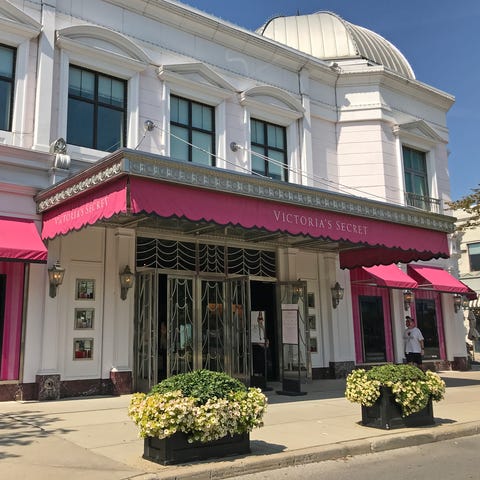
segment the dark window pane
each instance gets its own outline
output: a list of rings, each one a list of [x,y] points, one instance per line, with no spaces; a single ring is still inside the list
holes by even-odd
[[[97,148],[101,150],[112,152],[123,147],[122,139],[123,137],[123,112],[103,107],[99,107],[98,112],[97,141]]]
[[[181,160],[188,161],[189,156],[188,135],[188,129],[172,125],[171,128],[170,146],[171,158]]]
[[[177,97],[172,96],[171,101],[171,121],[177,123],[185,125],[189,124],[188,117],[189,119],[188,108],[188,102],[184,100]]]
[[[470,270],[473,271],[479,271],[480,269],[480,243],[476,243],[472,244],[468,244],[468,250],[470,265]]]
[[[6,47],[0,47],[0,76],[9,78],[13,78],[14,60],[14,50],[10,48]]]
[[[277,180],[285,180],[285,169],[283,160],[285,155],[281,152],[274,150],[268,150],[268,157],[274,161],[269,161],[269,169],[268,176]]]
[[[10,82],[0,81],[0,130],[9,130],[9,126],[11,115],[12,84]]]
[[[67,132],[67,142],[71,144],[92,148],[94,147],[93,140],[93,123],[94,105],[80,101],[81,100],[70,99],[68,105]]]
[[[13,103],[15,74],[15,56],[16,50],[13,48],[5,46],[0,46],[0,130],[11,131],[11,124]]]
[[[122,108],[124,104],[124,83],[120,81],[107,77],[99,76],[98,97],[99,102]]]
[[[265,165],[266,163],[264,159],[254,154],[253,153],[251,158],[252,166],[252,171],[261,175],[265,176],[267,172],[266,173],[266,169]],[[259,147],[252,146],[252,151],[260,154],[263,155],[263,149]]]
[[[192,126],[199,129],[206,130],[212,130],[213,122],[213,116],[212,109],[207,106],[195,103],[192,103]]]
[[[194,131],[192,134],[192,144],[196,146],[192,150],[192,162],[193,162],[209,166],[211,166],[211,155],[208,153],[211,153],[212,139],[211,135],[204,133]]]

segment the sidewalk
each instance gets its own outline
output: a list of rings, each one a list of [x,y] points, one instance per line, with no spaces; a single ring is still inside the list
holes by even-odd
[[[109,480],[132,479],[140,480],[167,479],[221,479],[281,467],[409,446],[480,433],[480,369],[466,372],[439,372],[447,385],[445,400],[434,404],[435,427],[384,430],[361,426],[361,406],[348,402],[344,397],[345,380],[322,380],[301,386],[306,395],[295,397],[277,395],[280,384],[269,384],[273,391],[266,392],[270,403],[265,418],[265,426],[250,433],[252,454],[242,457],[236,457],[176,466],[164,466],[142,459],[143,440],[138,438],[136,427],[126,414],[130,396],[85,398],[47,402],[0,402],[0,479],[71,480]]]

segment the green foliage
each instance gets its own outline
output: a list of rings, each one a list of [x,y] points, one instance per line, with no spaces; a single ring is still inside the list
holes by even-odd
[[[350,373],[347,378],[345,395],[348,400],[368,407],[374,405],[380,396],[381,392],[380,386],[391,388],[397,402],[402,409],[402,415],[406,416],[424,409],[431,397],[435,402],[443,399],[445,391],[445,383],[436,373],[428,371],[424,372],[415,366],[403,364],[387,364],[373,367],[369,370],[357,369]]]
[[[426,376],[424,372],[417,367],[412,365],[404,364],[395,365],[393,364],[386,364],[384,365],[376,366],[366,372],[366,375],[369,380],[377,380],[383,385],[389,386],[393,383],[412,381],[425,380]]]
[[[160,393],[161,394],[174,391],[181,391],[183,396],[195,398],[197,403],[201,405],[206,404],[208,400],[214,398],[221,399],[226,398],[232,392],[246,392],[246,388],[244,384],[224,373],[205,370],[197,370],[192,372],[175,375],[164,380],[153,387],[149,394]]]
[[[463,222],[462,222],[458,228],[459,231],[464,231],[468,229],[474,228],[480,225],[480,186],[473,189],[471,194],[465,196],[456,201],[452,201],[448,203],[449,208],[453,210],[462,210],[468,214],[468,218]]]

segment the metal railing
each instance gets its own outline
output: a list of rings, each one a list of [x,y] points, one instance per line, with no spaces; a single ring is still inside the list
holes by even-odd
[[[405,199],[406,205],[417,208],[434,213],[441,213],[441,203],[440,199],[433,198],[416,194],[409,192],[405,192]]]

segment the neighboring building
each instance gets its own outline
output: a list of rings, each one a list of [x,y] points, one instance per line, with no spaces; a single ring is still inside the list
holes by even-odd
[[[456,255],[458,258],[458,275],[460,280],[467,285],[477,294],[477,298],[466,298],[463,307],[466,340],[472,359],[480,363],[480,301],[478,297],[480,293],[480,227],[474,227],[457,232],[456,237]],[[457,220],[457,226],[460,226],[468,220],[469,216],[464,210],[455,210],[453,213]]]
[[[416,80],[407,59],[383,37],[327,12],[271,20],[253,33],[171,0],[28,1],[0,2],[0,78],[1,162],[0,214],[17,228],[37,226],[48,249],[48,258],[35,230],[30,230],[28,248],[3,248],[0,281],[2,305],[0,399],[28,399],[145,390],[165,376],[198,368],[226,371],[252,385],[281,379],[288,388],[298,388],[297,381],[344,376],[354,365],[403,361],[402,335],[406,313],[416,316],[426,338],[426,359],[436,368],[466,368],[467,358],[461,312],[455,312],[453,296],[470,290],[450,274],[450,235],[454,230],[454,218],[443,211],[449,194],[446,116],[454,97]],[[59,286],[49,286],[47,271],[64,277]]]

